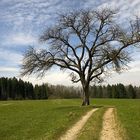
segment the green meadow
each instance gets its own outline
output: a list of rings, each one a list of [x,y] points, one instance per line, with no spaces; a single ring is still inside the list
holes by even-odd
[[[92,139],[98,139],[101,131],[102,125],[102,117],[105,111],[109,107],[116,107],[116,116],[121,127],[125,130],[125,135],[123,131],[122,134],[126,139],[135,140],[140,140],[140,118],[139,120],[140,112],[140,99],[131,100],[133,99],[126,100],[128,99],[91,99],[91,105],[87,107],[81,107],[81,99],[58,99],[56,100],[41,100],[29,101],[31,100],[23,101],[0,101],[0,140],[25,140],[29,139],[34,140],[39,140],[43,139],[50,140],[56,140],[63,134],[75,123],[80,119],[82,115],[86,114],[86,112],[90,110],[94,107],[98,107],[99,109],[92,116],[85,125],[78,137],[78,139],[87,140],[87,135],[89,140]]]

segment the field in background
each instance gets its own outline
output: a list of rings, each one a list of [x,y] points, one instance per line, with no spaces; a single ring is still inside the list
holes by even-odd
[[[134,139],[136,140],[140,139],[140,118],[139,120],[140,112],[140,100],[138,99],[134,100],[128,99],[130,100],[124,99],[92,99],[91,102],[92,105],[88,107],[81,107],[81,100],[79,99],[68,99],[70,100],[63,99],[60,99],[56,100],[49,100],[27,101],[1,101],[0,104],[0,139],[5,140],[13,140],[18,139],[16,140],[25,139],[47,139],[51,140],[56,139],[75,123],[79,118],[94,106],[101,107],[99,110],[107,107],[109,106],[113,106],[117,108],[117,112],[118,118],[120,121],[122,125],[126,130],[126,132],[130,139]],[[96,119],[98,119],[98,130],[96,136],[97,137],[100,131],[102,122],[98,118],[100,117],[95,116],[95,120],[91,120],[91,122],[96,122]],[[99,112],[94,115],[97,115],[101,117],[103,113],[103,111],[97,111]],[[84,135],[83,137],[86,139]]]

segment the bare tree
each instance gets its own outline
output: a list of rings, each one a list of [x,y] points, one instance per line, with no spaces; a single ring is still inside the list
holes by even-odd
[[[108,9],[103,9],[94,11],[90,10],[84,10],[63,15],[61,15],[56,25],[50,28],[48,28],[40,38],[41,41],[49,43],[47,48],[42,50],[38,51],[33,48],[30,48],[25,55],[23,61],[22,70],[22,75],[25,75],[35,73],[43,74],[53,66],[58,66],[62,69],[66,69],[71,71],[72,73],[70,74],[72,82],[76,83],[80,81],[83,89],[83,101],[82,105],[89,105],[89,87],[92,82],[103,82],[103,76],[113,70],[120,72],[122,71],[130,60],[130,54],[129,56],[130,49],[127,47],[134,48],[140,41],[140,22],[138,18],[134,21],[132,21],[128,24],[125,23],[126,26],[117,24],[117,19],[115,19],[116,15],[116,11]]]

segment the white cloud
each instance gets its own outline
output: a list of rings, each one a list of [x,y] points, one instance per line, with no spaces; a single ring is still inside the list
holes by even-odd
[[[5,66],[6,65],[17,65],[21,64],[21,61],[23,57],[22,55],[15,52],[12,52],[9,50],[0,49],[0,62],[3,62]]]
[[[36,84],[49,83],[55,85],[59,84],[60,85],[71,85],[75,86],[80,84],[73,84],[70,79],[69,74],[68,72],[64,72],[57,70],[58,71],[53,71],[47,72],[45,76],[41,78],[37,78],[34,76],[23,77],[23,80],[32,82],[34,85]]]
[[[60,71],[53,71],[46,73],[47,74],[43,77],[42,78],[38,78],[34,76],[30,76],[22,78],[23,80],[32,82],[34,84],[32,85],[38,84],[47,83],[55,85],[59,85],[74,86],[81,86],[81,84],[79,83],[75,84],[71,82],[69,75],[69,73]],[[102,83],[103,85],[112,84],[122,83],[126,85],[131,84],[138,86],[140,85],[139,76],[140,78],[140,69],[136,68],[131,68],[133,69],[120,74],[114,73],[113,72],[111,76],[106,79],[106,81]]]
[[[51,20],[48,20],[51,15],[52,12],[55,11],[54,8],[53,9],[50,13],[50,10],[48,10],[52,7],[55,7],[55,9],[60,4],[61,4],[60,0],[49,1],[39,0],[38,1],[32,0],[19,0],[21,1],[15,0],[16,1],[10,0],[2,1],[0,4],[1,8],[0,11],[0,17],[2,21],[6,21],[9,25],[10,24],[14,25],[14,28],[18,29],[21,28],[25,28],[21,26],[24,26],[29,25],[29,29],[32,25],[32,23],[37,24],[41,24],[45,22],[49,22]],[[6,7],[5,6],[7,7],[4,10],[2,7]]]
[[[2,45],[6,46],[10,46],[9,45],[11,46],[18,45],[30,45],[37,44],[38,41],[37,38],[36,38],[30,34],[28,33],[29,34],[21,33],[13,33],[15,34],[11,34],[7,36],[3,37],[3,40]]]
[[[114,74],[109,78],[107,79],[106,83],[103,84],[113,84],[122,83],[126,85],[130,84],[138,86],[140,86],[140,79],[139,81],[140,73],[140,69],[139,71],[135,72],[137,71],[133,72],[126,72],[119,75],[118,74]]]
[[[129,64],[130,68],[129,73],[130,71],[130,75],[132,72],[139,72],[140,74],[140,60],[136,60],[134,61]]]
[[[18,72],[18,69],[14,67],[4,67],[0,66],[0,72]]]
[[[133,12],[137,12],[139,11],[140,1],[138,0],[130,1],[132,0],[111,0],[113,1],[107,0],[94,1],[92,0],[67,0],[63,1],[59,0],[52,0],[54,1],[48,0],[37,0],[39,1],[32,0],[28,1],[30,0],[5,0],[0,3],[1,8],[0,11],[0,17],[2,21],[6,21],[10,23],[8,24],[13,24],[17,25],[22,24],[23,26],[30,23],[31,26],[34,21],[34,24],[41,24],[41,25],[47,22],[51,23],[52,20],[55,19],[55,14],[61,12],[67,12],[71,10],[78,9],[86,8],[103,7],[105,6],[113,8],[119,8],[121,12],[120,16],[129,15],[133,13]],[[5,11],[3,7],[7,6],[5,9],[6,9]],[[19,28],[19,26],[16,27]]]

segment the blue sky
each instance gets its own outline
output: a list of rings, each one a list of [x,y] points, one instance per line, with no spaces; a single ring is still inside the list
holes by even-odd
[[[37,47],[41,46],[38,41],[39,36],[40,36],[46,27],[55,24],[56,19],[58,13],[63,13],[77,9],[95,8],[106,7],[117,8],[121,10],[118,14],[119,22],[125,22],[124,19],[133,18],[134,15],[140,15],[140,0],[99,0],[0,0],[0,77],[4,76],[7,77],[19,76],[21,60],[22,60],[24,52],[25,52],[29,45],[33,45]],[[107,81],[107,83],[111,83],[115,84],[120,82],[126,84],[140,85],[140,57],[139,52],[134,52],[133,55],[134,61],[130,63],[130,70],[125,72],[120,75],[116,74],[112,74],[112,75]],[[71,83],[67,73],[61,72],[58,70],[48,72],[46,76],[42,79],[38,79],[34,76],[26,77],[22,79],[30,81],[36,83],[48,82],[54,84],[60,84],[71,85]]]

